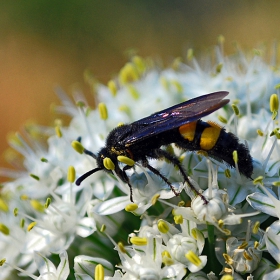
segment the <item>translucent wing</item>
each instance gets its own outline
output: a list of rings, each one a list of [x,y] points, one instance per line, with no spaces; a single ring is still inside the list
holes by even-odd
[[[229,94],[227,91],[220,91],[205,95],[186,101],[163,110],[155,113],[149,116],[132,123],[131,125],[134,131],[128,137],[124,138],[122,142],[128,147],[146,139],[181,126],[184,124],[192,122],[197,120],[204,116],[208,115],[222,107],[228,103],[230,99],[222,99]]]

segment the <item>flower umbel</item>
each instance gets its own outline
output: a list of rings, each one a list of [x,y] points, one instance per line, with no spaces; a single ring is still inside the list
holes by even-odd
[[[272,278],[279,278],[280,251],[279,242],[279,169],[280,165],[279,126],[279,89],[280,77],[277,66],[267,64],[257,51],[253,56],[240,53],[226,58],[218,47],[214,61],[212,54],[200,62],[193,55],[192,51],[188,51],[188,64],[177,58],[171,67],[164,69],[138,56],[133,57],[120,71],[119,76],[109,81],[107,86],[97,83],[87,71],[86,80],[96,93],[95,109],[91,109],[81,94],[74,94],[75,103],[59,88],[57,92],[63,105],[55,107],[57,112],[69,115],[71,119],[69,126],[64,126],[58,119],[52,129],[38,126],[27,127],[24,136],[17,134],[9,144],[24,157],[23,169],[19,171],[1,170],[1,174],[14,179],[3,184],[0,199],[0,226],[1,264],[0,273],[3,279],[11,279],[13,270],[21,271],[21,276],[36,279],[116,279],[217,279],[233,279]],[[135,159],[127,147],[126,154],[119,154],[118,145],[113,146],[104,157],[100,151],[106,144],[107,135],[115,128],[123,126],[189,99],[216,91],[228,91],[231,106],[227,105],[204,117],[205,123],[216,129],[199,136],[204,142],[199,143],[205,151],[196,153],[180,149],[176,143],[165,146],[162,150],[162,157],[147,153],[144,147],[137,152],[147,154],[147,161]],[[213,156],[211,149],[217,142],[222,128],[231,135],[217,153],[222,156]],[[182,129],[186,141],[194,141],[192,133],[198,133],[189,126]],[[237,136],[243,149],[226,149]],[[240,164],[245,152],[250,154],[254,160]],[[221,160],[225,154],[229,157],[230,165]],[[69,271],[68,259],[74,266],[74,272]],[[160,137],[152,137],[151,141],[162,143]],[[39,139],[43,137],[47,138],[48,148]],[[270,260],[261,257],[264,251]],[[118,154],[114,160],[110,153]],[[187,180],[196,190],[189,188]],[[35,276],[36,269],[41,276]],[[182,170],[188,175],[185,179]]]

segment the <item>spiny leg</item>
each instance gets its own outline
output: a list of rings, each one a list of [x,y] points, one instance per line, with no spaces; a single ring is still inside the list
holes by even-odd
[[[198,191],[190,181],[187,175],[178,158],[172,155],[166,151],[161,149],[157,149],[153,152],[155,152],[156,157],[160,158],[164,158],[171,162],[174,166],[177,166],[179,170],[185,181],[189,186],[197,195],[199,195],[206,205],[208,202],[204,196],[199,192]]]
[[[156,175],[160,177],[170,188],[175,195],[178,196],[181,194],[179,193],[175,190],[173,186],[164,175],[163,175],[156,169],[147,163],[146,165],[145,163],[145,167],[146,167],[152,172]]]
[[[123,168],[122,173],[122,175],[125,181],[125,183],[127,183],[130,189],[130,200],[133,204],[134,201],[133,200],[133,192],[132,187],[130,183],[130,181],[125,171],[133,167],[128,165],[127,165]]]

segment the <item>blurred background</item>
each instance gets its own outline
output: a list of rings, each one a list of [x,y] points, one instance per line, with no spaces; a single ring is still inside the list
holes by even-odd
[[[1,112],[0,125],[0,166],[7,166],[2,153],[8,148],[6,137],[8,133],[22,130],[23,124],[30,120],[34,120],[39,124],[52,125],[56,116],[50,113],[50,105],[54,102],[59,103],[54,91],[55,86],[59,85],[69,93],[73,87],[78,87],[89,94],[89,90],[83,80],[83,71],[90,68],[99,81],[105,83],[116,74],[128,59],[128,51],[133,49],[141,56],[159,57],[167,64],[176,57],[185,55],[187,49],[191,47],[201,51],[216,44],[218,35],[222,34],[225,38],[225,52],[229,53],[235,50],[233,42],[237,42],[244,50],[256,47],[264,43],[270,45],[279,39],[280,12],[280,1],[274,0],[269,1],[255,0],[216,0],[212,1],[202,0],[132,0],[128,1],[122,0],[107,1],[101,0],[86,0],[82,1],[70,0],[27,0],[23,1],[0,1],[0,108]]]

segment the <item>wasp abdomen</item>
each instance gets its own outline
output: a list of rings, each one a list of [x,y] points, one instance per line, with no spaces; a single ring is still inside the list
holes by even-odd
[[[224,161],[232,167],[235,167],[235,163],[233,159],[233,152],[237,150],[238,158],[238,167],[240,172],[250,179],[253,171],[252,159],[249,152],[248,148],[244,144],[240,143],[238,138],[232,133],[226,132],[224,128],[221,127],[215,123],[211,122],[204,122],[200,120],[179,127],[179,134],[185,139],[176,143],[179,147],[189,150],[194,151],[201,150],[206,151],[209,156],[214,158],[220,160]]]

